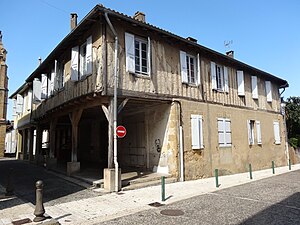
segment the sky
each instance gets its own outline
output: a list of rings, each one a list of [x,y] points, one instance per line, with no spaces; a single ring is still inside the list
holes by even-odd
[[[56,46],[70,31],[70,13],[74,12],[78,14],[78,22],[97,4],[102,4],[107,7],[130,16],[139,11],[146,13],[146,22],[183,37],[192,37],[198,40],[198,43],[224,54],[228,50],[223,43],[231,43],[230,47],[234,52],[236,59],[250,65],[279,77],[288,81],[290,86],[282,95],[286,98],[300,95],[298,89],[300,82],[299,70],[300,60],[300,0],[211,0],[207,1],[201,0],[104,0],[28,0],[24,1],[16,0],[0,0],[0,29],[3,35],[3,44],[8,52],[7,59],[9,83],[9,96],[13,93],[23,84],[25,80],[38,66],[38,57],[45,59]],[[7,119],[12,120],[12,102],[9,100]]]

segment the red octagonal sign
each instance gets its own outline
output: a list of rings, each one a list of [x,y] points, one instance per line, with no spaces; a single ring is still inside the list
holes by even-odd
[[[116,133],[117,137],[121,138],[125,137],[126,133],[126,128],[123,126],[117,126],[116,129]]]

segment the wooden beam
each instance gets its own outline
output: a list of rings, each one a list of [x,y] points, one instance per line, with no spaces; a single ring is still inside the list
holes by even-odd
[[[71,161],[73,162],[77,162],[78,143],[78,126],[83,110],[83,108],[79,108],[81,109],[75,110],[70,114],[69,115],[71,121],[72,127],[72,146]]]
[[[102,103],[101,107],[104,113],[107,120],[108,121],[109,121],[109,117],[110,117],[109,113],[109,109],[104,105]]]
[[[127,103],[129,99],[130,98],[125,98],[127,99],[124,99],[120,105],[118,107],[117,113],[119,114],[123,108],[124,108]]]

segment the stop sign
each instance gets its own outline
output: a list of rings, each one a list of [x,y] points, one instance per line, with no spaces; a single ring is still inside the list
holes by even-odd
[[[123,126],[117,126],[116,129],[116,133],[117,137],[121,138],[125,137],[126,133],[126,128]]]

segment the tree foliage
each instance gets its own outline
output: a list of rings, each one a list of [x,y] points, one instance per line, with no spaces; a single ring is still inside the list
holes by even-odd
[[[295,139],[298,139],[298,143],[297,146],[300,146],[300,97],[289,97],[286,102],[286,106],[285,110],[286,114],[286,120],[288,135],[289,140],[293,140],[293,143],[295,143]]]

